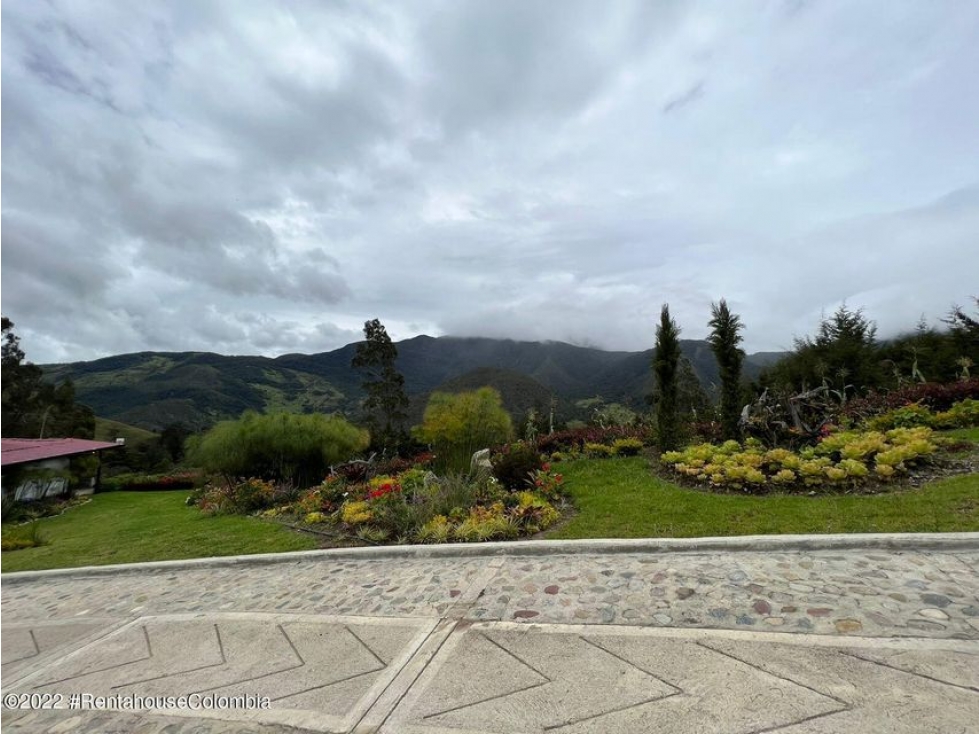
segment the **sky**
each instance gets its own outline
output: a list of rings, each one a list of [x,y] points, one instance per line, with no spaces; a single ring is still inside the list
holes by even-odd
[[[667,302],[684,338],[704,338],[712,302],[724,298],[744,322],[747,351],[786,349],[842,304],[864,309],[885,337],[910,328],[923,316],[932,324],[979,291],[979,2],[750,1],[746,2],[462,0],[383,2],[156,2],[3,0],[2,11],[2,303],[31,362],[73,361],[142,350],[198,350],[232,354],[317,353],[361,339],[364,320],[379,318],[395,340],[422,334],[556,340],[610,349],[650,349],[662,304]]]

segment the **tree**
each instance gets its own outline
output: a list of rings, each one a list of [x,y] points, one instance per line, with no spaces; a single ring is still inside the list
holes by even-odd
[[[680,416],[684,419],[688,418],[693,421],[706,420],[710,414],[711,402],[690,360],[684,356],[680,358],[677,377],[678,409]]]
[[[679,329],[670,315],[668,304],[664,304],[661,313],[661,320],[656,332],[656,343],[654,357],[654,367],[658,396],[656,412],[660,447],[663,451],[678,449],[681,441],[678,405],[678,389],[677,380],[679,360],[681,355],[679,341]]]
[[[7,317],[2,317],[3,344],[2,349],[2,427],[4,436],[36,437],[36,431],[29,432],[28,424],[38,412],[40,394],[43,386],[41,381],[42,373],[39,367],[25,361],[25,355],[20,346],[20,340],[13,330],[14,323]]]
[[[24,352],[20,347],[20,340],[13,330],[14,324],[8,317],[1,317],[2,321],[3,342],[2,347],[2,378],[2,435],[6,437],[73,437],[90,438],[94,435],[95,419],[91,409],[76,402],[74,387],[69,378],[57,386],[44,382],[42,370],[38,366],[26,361]]]
[[[171,423],[164,428],[160,435],[160,442],[170,459],[174,464],[179,463],[184,456],[185,452],[185,443],[188,437],[192,435],[192,431],[181,423]]]
[[[503,443],[509,439],[512,433],[511,418],[503,406],[500,394],[494,388],[484,387],[474,391],[453,394],[437,392],[432,394],[424,414],[423,423],[415,428],[415,434],[418,439],[432,446],[436,454],[439,465],[444,468],[462,471],[468,470],[472,454],[479,450]]]
[[[834,389],[842,397],[849,391],[881,388],[885,383],[880,349],[876,341],[876,325],[864,316],[862,309],[851,310],[844,303],[831,317],[823,318],[815,336],[796,340],[794,352],[779,362],[769,371],[764,381],[773,382],[787,388],[807,390],[821,386]]]
[[[708,341],[718,364],[721,383],[720,388],[720,420],[723,434],[726,439],[736,439],[740,436],[739,423],[741,410],[740,399],[740,388],[741,374],[745,353],[738,345],[744,340],[740,333],[743,327],[740,317],[731,313],[724,298],[717,304],[711,303],[711,317],[709,324],[711,331]]]
[[[374,444],[395,453],[405,438],[404,424],[406,420],[409,402],[404,389],[405,381],[403,375],[396,369],[397,351],[380,320],[374,319],[364,324],[365,341],[358,344],[352,363],[353,367],[362,371],[364,378],[362,386],[367,396],[363,404]]]
[[[973,297],[977,310],[976,316],[969,316],[961,306],[954,306],[945,321],[950,327],[949,335],[954,349],[956,365],[962,369],[960,376],[969,375],[969,368],[979,364],[979,297]]]

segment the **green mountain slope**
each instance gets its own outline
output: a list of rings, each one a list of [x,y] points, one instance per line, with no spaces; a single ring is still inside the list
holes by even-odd
[[[176,422],[193,429],[204,428],[221,419],[237,417],[245,410],[286,410],[298,412],[341,412],[356,416],[361,398],[360,376],[350,365],[357,346],[352,344],[333,351],[313,355],[291,354],[275,358],[230,356],[198,352],[167,353],[145,352],[115,356],[93,361],[43,366],[46,378],[55,381],[72,377],[79,401],[91,406],[101,417],[156,431]],[[608,401],[641,407],[652,389],[651,352],[611,352],[556,342],[525,342],[489,339],[421,336],[398,343],[398,366],[404,375],[409,396],[420,398],[421,405],[431,391],[445,385],[475,387],[480,379],[496,380],[507,388],[506,399],[519,416],[526,413],[526,396],[543,397],[540,387],[558,396],[563,402],[600,395]],[[681,347],[707,389],[717,380],[717,367],[705,341],[683,341]],[[750,376],[756,375],[760,367],[748,359],[745,372]],[[514,375],[521,375],[534,382],[519,381]]]

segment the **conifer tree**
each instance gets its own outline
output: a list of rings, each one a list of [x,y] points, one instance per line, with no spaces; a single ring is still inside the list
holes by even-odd
[[[743,327],[739,315],[732,314],[723,298],[719,304],[711,304],[712,317],[709,322],[711,330],[708,340],[718,365],[721,383],[720,390],[720,420],[724,439],[739,439],[740,401],[740,386],[741,374],[745,353],[739,346],[743,339],[740,333]]]
[[[654,357],[654,371],[656,379],[658,396],[656,413],[660,448],[664,451],[678,449],[681,441],[678,404],[678,371],[680,356],[679,329],[670,315],[668,303],[663,305],[661,313],[661,320],[656,333],[656,343]]]
[[[374,445],[393,452],[397,451],[406,433],[404,429],[409,402],[405,392],[403,375],[396,369],[397,350],[380,321],[374,318],[364,324],[365,341],[358,344],[352,366],[362,371],[364,378],[362,386],[367,396],[363,404],[367,417]]]

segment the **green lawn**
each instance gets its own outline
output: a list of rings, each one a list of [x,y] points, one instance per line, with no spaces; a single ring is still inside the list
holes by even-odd
[[[973,427],[971,428],[963,428],[946,431],[942,431],[940,434],[979,443],[979,427]]]
[[[966,475],[932,483],[920,489],[907,489],[884,495],[864,496],[718,495],[681,487],[652,475],[646,458],[582,460],[560,465],[578,511],[570,521],[548,534],[548,538],[618,538],[718,536],[764,534],[909,532],[979,531],[979,475]]]
[[[6,572],[92,565],[301,550],[318,547],[315,539],[270,522],[248,517],[232,516],[208,517],[184,503],[189,492],[180,490],[157,492],[120,492],[95,495],[92,501],[57,517],[39,520],[41,534],[51,542],[47,545],[2,553],[2,571]]]

